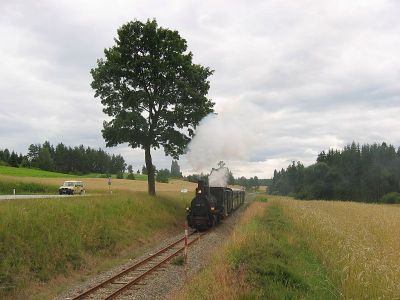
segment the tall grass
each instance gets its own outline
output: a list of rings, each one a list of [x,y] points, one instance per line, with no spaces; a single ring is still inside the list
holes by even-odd
[[[181,225],[184,219],[185,209],[181,197],[177,197],[177,193],[169,193],[156,197],[151,197],[144,193],[120,192],[111,196],[59,199],[46,199],[31,201],[13,201],[0,203],[0,296],[24,295],[23,291],[29,282],[46,282],[53,276],[61,274],[68,274],[71,270],[84,268],[87,260],[93,257],[111,257],[130,246],[142,243],[152,235]]]
[[[210,264],[199,274],[193,278],[181,293],[176,296],[180,299],[335,299],[334,288],[327,277],[325,269],[318,262],[297,236],[293,234],[291,224],[284,218],[280,209],[272,203],[253,203],[243,217],[240,225],[236,228],[224,247],[216,251]]]
[[[399,253],[400,245],[400,207],[392,205],[363,204],[350,202],[296,201],[281,197],[277,202],[284,211],[286,216],[292,220],[298,233],[307,243],[312,250],[328,269],[331,277],[335,283],[341,290],[341,296],[346,299],[397,299],[400,295],[400,257]]]
[[[52,185],[48,185],[36,183],[29,182],[9,181],[0,180],[0,194],[4,194],[8,195],[12,194],[14,189],[15,189],[17,194],[53,194],[58,192],[58,186]]]

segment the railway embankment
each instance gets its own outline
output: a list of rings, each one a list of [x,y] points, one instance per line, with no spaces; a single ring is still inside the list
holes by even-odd
[[[122,262],[132,255],[140,253],[142,247],[174,232],[181,231],[185,214],[186,201],[176,192],[160,192],[156,198],[141,192],[118,191],[110,195],[79,197],[69,197],[65,199],[48,199],[9,201],[0,202],[0,298],[19,299],[52,298],[67,286],[91,276],[98,270],[108,268],[113,264]]]

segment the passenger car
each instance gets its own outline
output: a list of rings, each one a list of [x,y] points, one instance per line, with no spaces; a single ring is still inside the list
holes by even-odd
[[[82,181],[65,181],[61,187],[60,185],[59,192],[60,195],[65,194],[71,194],[69,195],[78,194],[82,194],[84,193],[84,189]]]

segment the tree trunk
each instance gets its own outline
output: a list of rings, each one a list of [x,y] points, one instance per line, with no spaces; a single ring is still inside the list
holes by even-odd
[[[151,147],[149,146],[145,146],[145,160],[148,176],[148,191],[149,195],[153,195],[154,196],[156,194],[155,189],[155,171],[152,163],[152,159],[150,151]]]

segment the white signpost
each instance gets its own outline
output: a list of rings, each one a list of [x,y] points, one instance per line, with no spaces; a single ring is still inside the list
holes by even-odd
[[[110,176],[108,179],[109,192],[111,195],[111,186],[112,180]]]
[[[181,192],[182,196],[182,200],[184,200],[184,196],[188,191],[188,189],[184,188],[182,188],[180,192]]]

